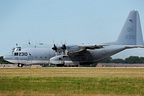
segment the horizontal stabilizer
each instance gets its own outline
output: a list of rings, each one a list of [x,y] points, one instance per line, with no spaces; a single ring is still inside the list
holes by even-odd
[[[126,49],[133,48],[144,48],[144,46],[125,46]]]

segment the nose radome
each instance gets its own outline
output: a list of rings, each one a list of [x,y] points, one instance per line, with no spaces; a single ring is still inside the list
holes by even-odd
[[[6,56],[3,56],[3,59],[7,61],[12,59],[12,57],[8,55],[4,55]]]
[[[2,56],[5,61],[7,57],[6,56]]]
[[[3,56],[3,58],[5,61],[9,61],[10,59],[10,57],[8,56]]]

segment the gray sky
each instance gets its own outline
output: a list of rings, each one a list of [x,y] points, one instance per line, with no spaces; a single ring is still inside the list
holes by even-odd
[[[144,0],[0,0],[0,42],[1,45],[0,50],[0,55],[5,55],[10,53],[13,47],[17,44],[22,45],[26,44],[30,41],[31,43],[36,44],[41,42],[45,44],[49,44],[52,45],[54,41],[57,44],[61,45],[61,43],[65,42],[68,44],[94,44],[114,41],[116,40],[127,17],[129,13],[132,9],[139,11],[141,22],[142,30],[144,30]],[[144,54],[144,50],[138,52],[129,50],[129,52],[125,51],[121,52],[126,54],[123,55],[116,55],[117,57],[127,55],[138,55],[140,56]]]

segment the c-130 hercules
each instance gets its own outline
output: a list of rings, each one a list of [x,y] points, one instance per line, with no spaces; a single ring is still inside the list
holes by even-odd
[[[142,34],[140,20],[139,16],[138,11],[132,10],[129,14],[124,25],[118,38],[115,42],[100,44],[102,45],[83,46],[76,45],[68,46],[64,45],[60,47],[57,47],[55,44],[53,48],[49,47],[50,48],[25,48],[17,47],[12,51],[12,55],[10,55],[4,56],[4,59],[10,62],[18,64],[18,67],[23,67],[23,65],[42,64],[48,64],[48,63],[52,64],[56,66],[96,66],[98,62],[108,57],[113,55],[126,49],[135,48],[143,48],[144,42],[143,44],[143,39]],[[58,54],[57,56],[55,53],[55,52]],[[59,54],[60,52],[60,56]]]
[[[65,44],[60,48],[67,54],[55,56],[51,58],[50,59],[50,63],[59,66],[96,66],[98,62],[108,57],[113,55],[126,49],[135,48],[143,48],[144,43],[143,42],[142,32],[141,28],[140,19],[138,11],[132,10],[129,14],[121,31],[118,38],[115,42],[100,44],[102,45],[84,46],[76,46],[78,45],[70,46],[66,46]],[[55,49],[59,49],[55,45],[53,49],[56,51],[60,51]]]

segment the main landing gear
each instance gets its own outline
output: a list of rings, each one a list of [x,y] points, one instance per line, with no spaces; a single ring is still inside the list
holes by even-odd
[[[20,67],[23,67],[24,64],[17,63],[19,64],[16,66]]]

